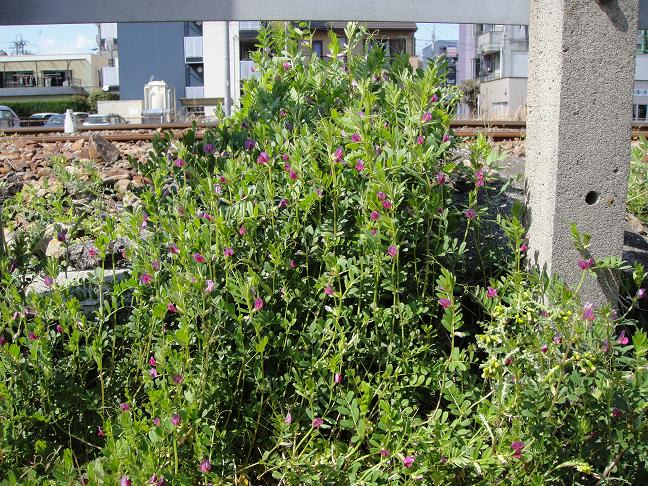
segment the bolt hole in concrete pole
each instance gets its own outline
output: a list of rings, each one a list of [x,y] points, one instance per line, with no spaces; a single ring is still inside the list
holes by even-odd
[[[600,198],[600,193],[596,191],[591,191],[586,194],[585,199],[586,203],[589,205],[593,205],[597,204]]]

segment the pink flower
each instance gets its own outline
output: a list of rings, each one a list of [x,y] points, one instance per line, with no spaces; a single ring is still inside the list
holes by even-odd
[[[215,149],[213,144],[209,143],[203,145],[203,151],[205,154],[209,154],[213,153]]]
[[[375,221],[376,220],[380,217],[380,213],[377,211],[372,211],[370,215],[371,220]]]
[[[244,143],[244,147],[246,151],[250,151],[253,150],[256,144],[255,140],[251,139],[246,139],[246,140]]]
[[[430,102],[434,103],[438,101],[439,98],[438,98],[437,94],[433,94],[431,98],[430,97]]]
[[[354,133],[351,137],[352,142],[359,142],[361,141],[361,137],[360,134],[356,133]]]
[[[7,342],[7,340],[4,335],[0,335],[0,346],[4,346]]]
[[[46,275],[43,280],[43,282],[46,287],[50,288],[53,286],[54,280],[51,276],[47,275]]]
[[[490,298],[495,298],[498,294],[496,289],[492,287],[489,286],[487,289],[487,297]]]
[[[445,309],[449,308],[451,306],[451,302],[449,299],[445,298],[440,298],[439,300],[439,304]]]
[[[224,256],[225,258],[229,258],[229,257],[233,256],[234,252],[233,248],[229,247],[228,247],[224,249]]]
[[[215,282],[211,280],[207,279],[205,283],[206,283],[206,287],[205,291],[208,293],[211,293],[215,288]]]
[[[391,453],[390,450],[389,450],[382,448],[379,452],[381,457],[385,457],[383,458],[389,457]]]
[[[29,332],[28,336],[29,340],[34,341],[34,340],[38,340],[40,338],[33,332]]]
[[[386,199],[387,200],[382,201],[383,208],[386,209],[391,209],[392,207],[392,202]]]
[[[623,416],[623,411],[620,409],[616,407],[614,407],[612,411],[612,415],[614,418],[618,418],[622,416]]]
[[[515,441],[511,443],[511,449],[513,449],[514,450],[513,457],[517,459],[521,458],[522,452],[521,452],[525,445],[522,441]]]
[[[128,403],[124,402],[119,404],[119,407],[122,412],[125,412],[130,410],[130,406]]]
[[[180,425],[181,421],[181,419],[180,415],[176,413],[172,415],[171,420],[172,425],[176,426],[176,427]]]
[[[149,274],[145,273],[140,276],[140,281],[141,283],[146,285],[151,283],[153,281],[153,277]]]
[[[88,250],[88,256],[92,258],[95,258],[98,254],[98,252],[96,248],[94,247],[90,247]]]
[[[173,376],[173,380],[176,385],[180,385],[183,381],[183,376],[179,374],[177,374]]]
[[[63,334],[64,332],[64,331],[63,327],[59,324],[58,323],[55,327],[55,331],[59,334]]]
[[[156,271],[159,271],[160,269],[160,262],[157,260],[153,260],[151,263],[152,268]]]
[[[286,208],[288,204],[288,200],[284,198],[282,198],[279,203],[278,207],[281,209]]]
[[[132,486],[132,482],[128,476],[122,476],[120,482],[120,486]]]
[[[318,418],[313,419],[312,423],[312,427],[314,428],[318,428],[324,424],[324,420],[322,418],[316,417]]]
[[[506,366],[510,366],[513,362],[512,358],[510,357],[506,357],[504,361],[504,363]]]
[[[168,252],[172,254],[179,254],[180,252],[177,246],[173,243],[171,243],[168,247]]]
[[[176,167],[181,168],[185,166],[185,161],[182,159],[175,159],[173,165]]]
[[[288,162],[289,160],[289,156],[288,154],[284,154],[282,155],[282,159],[284,162]]]
[[[287,117],[288,114],[287,114],[286,110],[282,108],[281,110],[280,108],[279,115],[282,119],[283,118]]]
[[[297,173],[293,170],[292,169],[289,171],[289,175],[290,179],[295,180],[298,178]]]
[[[646,289],[644,288],[640,288],[637,292],[637,298],[641,299],[645,297],[646,295]]]
[[[297,266],[296,262],[294,260],[290,260],[289,265],[291,269],[295,269]]]
[[[425,123],[430,122],[432,119],[432,114],[429,112],[425,112],[422,117],[422,122]]]
[[[153,419],[153,423],[155,426],[159,426],[161,423],[161,419],[158,417],[157,417]]]
[[[625,330],[622,330],[617,340],[618,344],[622,345],[626,345],[629,343],[629,339],[625,334]]]
[[[483,187],[485,183],[484,176],[484,169],[479,169],[476,173],[476,186],[479,187]]]
[[[593,304],[589,303],[586,303],[583,308],[582,317],[586,320],[591,321],[595,320],[596,317],[593,310]]]
[[[592,258],[587,259],[589,260],[580,259],[577,261],[578,265],[581,269],[582,270],[586,270],[592,267],[595,263],[594,259]]]
[[[543,344],[540,349],[543,354],[547,353],[548,349],[548,345],[547,344]]]
[[[529,246],[525,243],[523,243],[520,247],[520,251],[523,253],[527,251],[529,248]]]
[[[66,229],[61,229],[57,234],[57,240],[60,242],[64,243],[67,241],[68,237],[68,230]]]
[[[392,245],[390,245],[387,250],[387,254],[391,257],[394,258],[398,254],[398,250],[396,246]]]
[[[474,209],[470,208],[464,212],[464,213],[467,219],[471,220],[475,219],[477,214],[476,213]]]
[[[360,172],[364,170],[366,168],[362,159],[358,159],[355,165],[355,167],[356,171]]]
[[[241,226],[238,231],[241,236],[243,236],[245,235],[247,231],[245,227],[243,226]]]
[[[203,473],[208,473],[211,469],[212,467],[210,462],[209,459],[205,459],[200,462],[200,471]]]
[[[324,293],[329,296],[334,294],[334,292],[333,288],[329,285],[327,285],[324,290]]]
[[[315,192],[318,197],[321,198],[323,194],[323,190],[319,188],[315,189]]]
[[[261,297],[257,297],[255,300],[254,304],[254,308],[257,312],[258,311],[262,310],[264,306],[264,302],[262,298]]]
[[[269,159],[269,155],[264,151],[260,153],[257,159],[257,163],[264,165],[268,163]]]
[[[449,135],[448,134],[444,134],[442,138],[442,143],[448,142],[450,139]]]
[[[417,143],[418,145],[422,145],[423,144],[425,140],[424,136],[421,135],[417,137]]]
[[[222,192],[222,186],[219,184],[215,184],[214,189],[215,194],[221,194]],[[211,222],[211,219],[210,220]]]
[[[415,457],[411,456],[407,456],[402,459],[402,460],[404,467],[409,468],[411,468],[413,465],[415,461]]]
[[[371,234],[372,236],[376,236],[377,234],[377,230],[376,228],[372,228],[371,230]]]
[[[607,353],[609,351],[610,343],[608,340],[602,342],[601,349],[603,353]]]
[[[209,213],[205,212],[201,212],[199,216],[201,218],[206,220],[210,222],[214,219],[213,218]]]
[[[167,311],[172,314],[173,314],[177,313],[177,307],[172,303],[168,303],[167,306]]]
[[[157,364],[154,356],[151,356],[148,362],[150,366],[155,367]]]
[[[344,156],[344,152],[342,147],[338,147],[335,151],[333,155],[333,158],[335,162],[342,162]]]
[[[290,70],[292,66],[290,62],[284,62],[283,65],[284,70],[286,71]]]
[[[436,175],[436,180],[437,184],[442,185],[444,185],[447,181],[446,175],[443,173],[441,172]]]
[[[334,382],[337,386],[337,384],[341,384],[343,380],[343,377],[341,373],[335,373],[334,376]]]
[[[385,193],[381,191],[379,191],[376,196],[377,196],[378,200],[382,202],[383,200],[384,202],[387,197]]]
[[[193,260],[197,263],[205,263],[206,261],[206,259],[199,253],[197,252],[193,254]]]
[[[156,369],[157,368],[150,368],[149,372],[150,376],[154,379],[158,377],[158,373]]]
[[[290,425],[292,422],[292,416],[290,412],[288,412],[285,417],[284,419],[284,423]]]
[[[100,425],[99,427],[98,425],[97,430],[97,435],[100,439],[101,438],[105,437],[105,433]]]
[[[553,338],[553,343],[557,345],[558,345],[562,344],[563,338],[562,334],[558,333],[556,333]]]

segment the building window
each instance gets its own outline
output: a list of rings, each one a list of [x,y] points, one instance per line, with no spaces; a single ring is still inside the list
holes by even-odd
[[[185,37],[199,37],[203,36],[203,29],[202,22],[185,22]]]
[[[648,30],[640,30],[638,31],[637,42],[637,52],[645,54],[648,53]]]
[[[317,57],[322,58],[323,56],[323,42],[321,41],[313,41],[312,44],[312,49],[314,53],[315,53]]]
[[[637,121],[646,121],[647,116],[648,112],[648,105],[644,104],[637,104],[639,105],[634,105],[634,120]]]

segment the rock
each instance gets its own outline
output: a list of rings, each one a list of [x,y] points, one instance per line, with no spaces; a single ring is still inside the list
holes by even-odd
[[[126,180],[130,181],[130,174],[118,174],[120,175],[107,176],[103,176],[102,178],[102,182],[106,185],[110,185],[114,184],[119,181]]]
[[[127,192],[131,183],[132,182],[128,179],[123,179],[116,182],[114,188],[115,186],[115,191],[119,194],[123,195]]]
[[[72,144],[70,148],[72,152],[80,151],[83,147],[85,142],[83,139],[79,139]]]
[[[51,169],[47,167],[40,167],[36,173],[37,177],[41,178],[44,177],[49,176],[51,173]]]
[[[520,142],[515,145],[513,149],[513,154],[517,157],[521,157],[519,158],[525,157],[525,146],[524,142]]]
[[[100,159],[107,163],[111,164],[117,161],[120,156],[120,152],[117,147],[97,134],[93,134],[91,137],[88,149],[90,157],[94,159]]]
[[[626,219],[629,225],[633,232],[646,236],[648,233],[648,229],[643,225],[642,221],[632,214],[628,213],[626,216]]]
[[[63,244],[56,239],[51,239],[48,244],[45,251],[45,256],[57,259],[62,259],[65,255],[65,248]]]
[[[88,251],[95,246],[93,242],[85,242],[83,243],[77,243],[70,246],[68,250],[68,261],[72,267],[78,270],[86,270],[96,268],[101,266],[101,258],[99,255],[91,256]]]
[[[66,288],[77,287],[80,294],[85,294],[83,287],[90,283],[87,281],[96,279],[101,280],[102,273],[101,269],[92,270],[70,271],[60,273],[55,279],[55,285]],[[114,275],[112,270],[106,269],[103,273],[103,280],[106,285],[111,285],[115,282],[118,282],[130,276],[130,269],[115,269]],[[45,286],[41,277],[34,276],[33,280],[27,287],[26,292],[46,293],[51,290]]]

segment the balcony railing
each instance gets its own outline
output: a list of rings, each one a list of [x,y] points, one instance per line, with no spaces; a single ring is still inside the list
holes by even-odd
[[[494,31],[493,32],[489,32],[479,35],[477,39],[477,43],[478,49],[481,53],[485,53],[498,51],[502,48],[503,42],[503,33]]]
[[[70,86],[81,87],[83,81],[79,78],[70,78],[63,80],[57,78],[47,77],[40,77],[30,76],[17,80],[5,80],[4,82],[0,79],[0,88],[27,88],[58,87],[66,87]]]
[[[190,99],[197,99],[204,98],[204,87],[185,87],[185,98]]]
[[[260,73],[256,71],[254,66],[254,62],[250,60],[244,60],[240,62],[240,77],[241,81],[248,80],[246,79],[256,78],[260,77]]]
[[[259,21],[240,21],[239,24],[239,31],[256,31],[260,30],[261,26],[261,22]]]
[[[203,37],[185,37],[184,42],[185,62],[202,62],[203,54]]]

